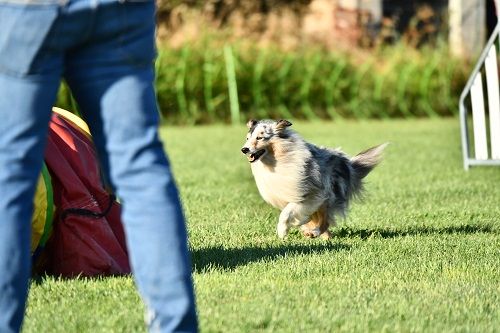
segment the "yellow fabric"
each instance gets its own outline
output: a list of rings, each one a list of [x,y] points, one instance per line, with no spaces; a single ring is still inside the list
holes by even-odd
[[[37,247],[39,243],[45,227],[47,210],[47,190],[42,175],[40,175],[38,181],[34,201],[34,210],[32,218],[32,229],[31,252],[33,253]]]
[[[54,107],[53,106],[52,111],[57,113],[75,124],[81,129],[89,135],[90,135],[90,131],[87,124],[81,118],[74,114],[66,110],[60,108]]]

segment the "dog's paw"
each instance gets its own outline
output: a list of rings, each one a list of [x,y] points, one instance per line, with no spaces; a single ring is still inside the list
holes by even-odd
[[[331,239],[332,236],[329,230],[327,230],[321,234],[320,237],[322,239],[328,240]]]
[[[302,225],[300,229],[301,229],[302,234],[307,238],[314,238],[318,237],[321,233],[319,228],[309,228],[308,226],[304,225]]]
[[[319,238],[329,240],[332,236],[329,230],[325,230],[324,232],[321,232],[320,228],[310,228],[305,225],[304,225],[302,226],[301,227],[301,231],[303,235],[307,238]]]
[[[283,239],[287,236],[289,228],[286,224],[278,223],[277,226],[277,234],[279,238]]]

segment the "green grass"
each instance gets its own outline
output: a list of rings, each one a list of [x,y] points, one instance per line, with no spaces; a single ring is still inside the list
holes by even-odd
[[[187,216],[201,332],[496,332],[500,326],[500,170],[496,168],[475,168],[468,172],[462,170],[458,121],[454,119],[427,119],[324,123],[297,123],[293,126],[307,139],[320,145],[341,146],[350,155],[377,143],[390,141],[384,162],[368,178],[366,199],[354,204],[347,219],[340,222],[331,241],[305,239],[294,230],[284,242],[275,237],[275,227],[279,212],[264,203],[259,196],[246,160],[239,152],[245,133],[244,126],[169,127],[162,130],[181,192]],[[24,332],[142,332],[143,307],[129,277],[121,278],[88,279],[64,281],[48,278],[32,284]]]

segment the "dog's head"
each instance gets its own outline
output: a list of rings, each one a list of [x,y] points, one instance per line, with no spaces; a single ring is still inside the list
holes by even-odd
[[[246,155],[249,162],[252,163],[260,159],[268,153],[272,144],[274,138],[283,137],[287,127],[291,126],[293,124],[286,120],[281,119],[276,121],[272,120],[255,120],[253,119],[247,122],[247,126],[249,130],[246,137],[245,145],[242,147],[241,152]]]

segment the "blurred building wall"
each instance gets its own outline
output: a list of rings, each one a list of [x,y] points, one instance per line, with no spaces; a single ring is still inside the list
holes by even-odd
[[[389,23],[391,29],[400,33],[406,30],[411,19],[415,14],[418,7],[425,5],[430,6],[436,13],[448,11],[448,37],[452,52],[456,55],[467,57],[474,57],[481,52],[483,46],[491,29],[497,22],[491,23],[492,17],[497,18],[500,6],[495,6],[495,0],[408,0],[404,1],[398,0],[337,0],[337,5],[335,9],[335,30],[337,36],[342,36],[353,41],[358,41],[363,35],[363,30],[370,29],[377,30],[373,33],[384,38],[384,30]],[[498,13],[490,13],[494,10]]]
[[[442,38],[448,38],[453,54],[468,57],[474,57],[480,52],[488,35],[496,25],[499,6],[495,6],[500,0],[260,0],[217,0],[199,1],[183,0],[179,1],[155,0],[159,3],[158,16],[158,38],[174,46],[182,45],[188,41],[195,40],[211,29],[227,29],[234,38],[252,39],[263,45],[272,43],[288,49],[309,43],[332,49],[340,48],[367,47],[395,43],[402,39],[411,46],[433,45]]]
[[[449,25],[450,29],[449,38],[450,47],[453,53],[460,56],[471,57],[477,56],[481,51],[484,45],[486,37],[486,0],[449,0]]]

